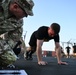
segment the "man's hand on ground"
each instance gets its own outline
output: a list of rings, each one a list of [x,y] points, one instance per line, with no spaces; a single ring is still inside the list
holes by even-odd
[[[60,61],[60,62],[57,63],[60,65],[68,65],[68,63]]]
[[[39,60],[38,65],[46,65],[48,63],[44,61],[40,61]]]

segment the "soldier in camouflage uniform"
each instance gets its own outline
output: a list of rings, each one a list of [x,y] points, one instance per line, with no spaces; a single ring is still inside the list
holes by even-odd
[[[13,49],[16,43],[16,41],[20,40],[20,39],[22,35],[22,32],[23,28],[22,30],[23,23],[23,19],[21,18],[25,17],[29,16],[27,15],[33,16],[32,7],[33,9],[34,4],[32,0],[1,0],[0,3],[0,36],[3,35],[4,35],[4,38],[0,38],[0,65],[2,66],[6,66],[10,64],[11,64],[16,61],[17,58],[14,52],[13,53]]]

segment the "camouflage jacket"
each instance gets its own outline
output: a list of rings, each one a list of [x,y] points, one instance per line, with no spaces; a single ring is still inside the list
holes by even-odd
[[[6,66],[10,64],[11,64],[17,60],[17,58],[14,52],[13,53],[13,49],[15,45],[17,40],[20,40],[22,33],[23,29],[22,28],[23,23],[23,19],[19,20],[18,21],[14,15],[10,13],[9,8],[8,10],[9,6],[10,0],[3,0],[3,2],[4,3],[0,4],[0,37],[2,34],[4,38],[0,38],[0,65],[2,66]]]
[[[14,15],[10,13],[9,8],[8,10],[9,6],[10,0],[4,0],[4,1],[0,6],[0,36],[2,34],[6,34],[7,33],[6,37],[4,38],[8,40],[8,39],[12,39],[14,40],[18,39],[17,40],[20,39],[23,31],[22,27],[23,25],[23,19],[19,20],[18,21]]]

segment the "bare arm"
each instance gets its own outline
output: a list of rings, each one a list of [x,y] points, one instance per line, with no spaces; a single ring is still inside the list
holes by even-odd
[[[61,48],[59,43],[57,42],[55,43],[55,47],[57,58],[58,64],[60,64],[69,65],[65,62],[62,62],[61,59]]]
[[[38,40],[37,38],[37,54],[38,64],[41,65],[46,65],[46,62],[42,61],[42,50],[43,40]]]
[[[61,48],[59,43],[57,41],[55,44],[55,49],[57,57],[57,61],[60,62],[61,60],[60,61],[61,57]]]
[[[38,61],[42,61],[42,48],[43,40],[37,40],[37,55]]]

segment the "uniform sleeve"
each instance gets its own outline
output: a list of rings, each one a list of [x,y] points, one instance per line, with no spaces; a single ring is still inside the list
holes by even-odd
[[[12,19],[7,19],[3,21],[0,22],[0,34],[4,34],[3,33],[15,30],[21,27],[22,27],[23,24],[22,24],[18,21],[14,19],[10,18]]]
[[[7,28],[4,29],[7,30],[6,32],[8,33],[4,33],[4,38],[8,40],[9,39],[11,39],[15,41],[15,40],[19,40],[20,39],[22,35],[23,29],[22,24],[23,26],[23,20],[20,20],[19,23],[18,23],[17,22],[15,27],[15,25],[10,27],[12,28],[8,30],[7,29],[9,28],[5,29]],[[19,25],[18,27],[17,24]]]

